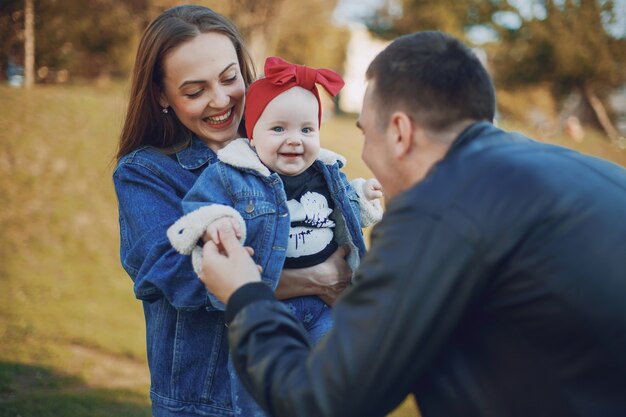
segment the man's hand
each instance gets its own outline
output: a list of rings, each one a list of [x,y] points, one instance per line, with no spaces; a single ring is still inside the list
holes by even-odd
[[[202,274],[200,278],[207,289],[219,299],[226,304],[233,293],[240,287],[247,283],[260,281],[259,269],[252,259],[250,253],[251,249],[243,247],[237,238],[232,227],[226,225],[218,229],[219,239],[219,248],[213,240],[206,242],[203,247]]]

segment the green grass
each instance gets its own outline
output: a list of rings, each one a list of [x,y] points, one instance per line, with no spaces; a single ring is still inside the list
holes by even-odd
[[[31,91],[10,89],[2,86],[0,93],[0,285],[0,416],[140,416],[150,415],[142,310],[132,293],[132,283],[119,265],[117,210],[111,178],[111,163],[124,110],[123,92],[120,87],[107,90],[81,87],[39,87]],[[120,369],[133,370],[132,374],[126,374]]]
[[[112,161],[125,107],[125,88],[116,85],[106,88],[37,86],[32,92],[0,86],[0,417],[62,416],[66,417],[113,416],[137,417],[150,415],[143,315],[140,303],[134,299],[131,281],[120,266],[116,199],[111,181]],[[356,117],[345,116],[327,121],[322,128],[323,145],[345,155],[348,160],[345,170],[349,178],[372,176],[360,159],[362,136],[355,126]],[[626,165],[626,152],[618,150],[599,136],[592,135],[581,144],[557,135],[551,141],[579,148]],[[417,416],[414,401],[410,398],[391,415],[395,417]]]

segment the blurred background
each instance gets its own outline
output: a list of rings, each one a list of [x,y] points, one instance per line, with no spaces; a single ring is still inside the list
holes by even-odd
[[[183,2],[167,0],[0,0],[0,417],[57,416],[150,416],[143,316],[140,303],[134,299],[131,280],[120,267],[117,204],[111,179],[117,142],[127,104],[129,85],[128,79],[141,31],[160,11]],[[333,69],[343,74],[347,84],[336,101],[326,100],[322,144],[348,157],[346,172],[350,178],[371,175],[360,159],[361,135],[354,126],[364,90],[364,72],[370,60],[396,36],[420,30],[444,30],[468,42],[496,80],[499,125],[541,140],[577,149],[626,166],[626,0],[307,0],[217,0],[197,2],[229,16],[243,32],[260,72],[265,56],[278,55],[293,62]],[[412,397],[391,414],[396,417],[419,415]]]

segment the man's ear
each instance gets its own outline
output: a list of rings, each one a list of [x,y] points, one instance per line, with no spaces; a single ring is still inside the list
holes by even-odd
[[[414,125],[410,117],[406,113],[398,111],[393,113],[390,118],[390,128],[392,133],[395,137],[395,143],[393,144],[396,156],[401,159],[410,152],[413,145],[414,131]]]

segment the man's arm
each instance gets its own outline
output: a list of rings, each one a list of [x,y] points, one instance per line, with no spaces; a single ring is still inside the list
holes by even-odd
[[[400,403],[411,390],[449,336],[467,307],[474,299],[481,285],[478,279],[480,266],[474,262],[474,245],[446,223],[444,215],[421,214],[409,204],[394,206],[373,232],[373,246],[363,260],[356,282],[336,304],[334,314],[335,325],[329,334],[311,351],[304,331],[296,319],[259,286],[247,285],[233,294],[226,311],[232,356],[243,381],[264,409],[274,416],[383,416]],[[212,264],[211,281],[219,268]],[[247,277],[253,277],[252,271],[246,271]],[[239,284],[250,281],[238,278]]]

